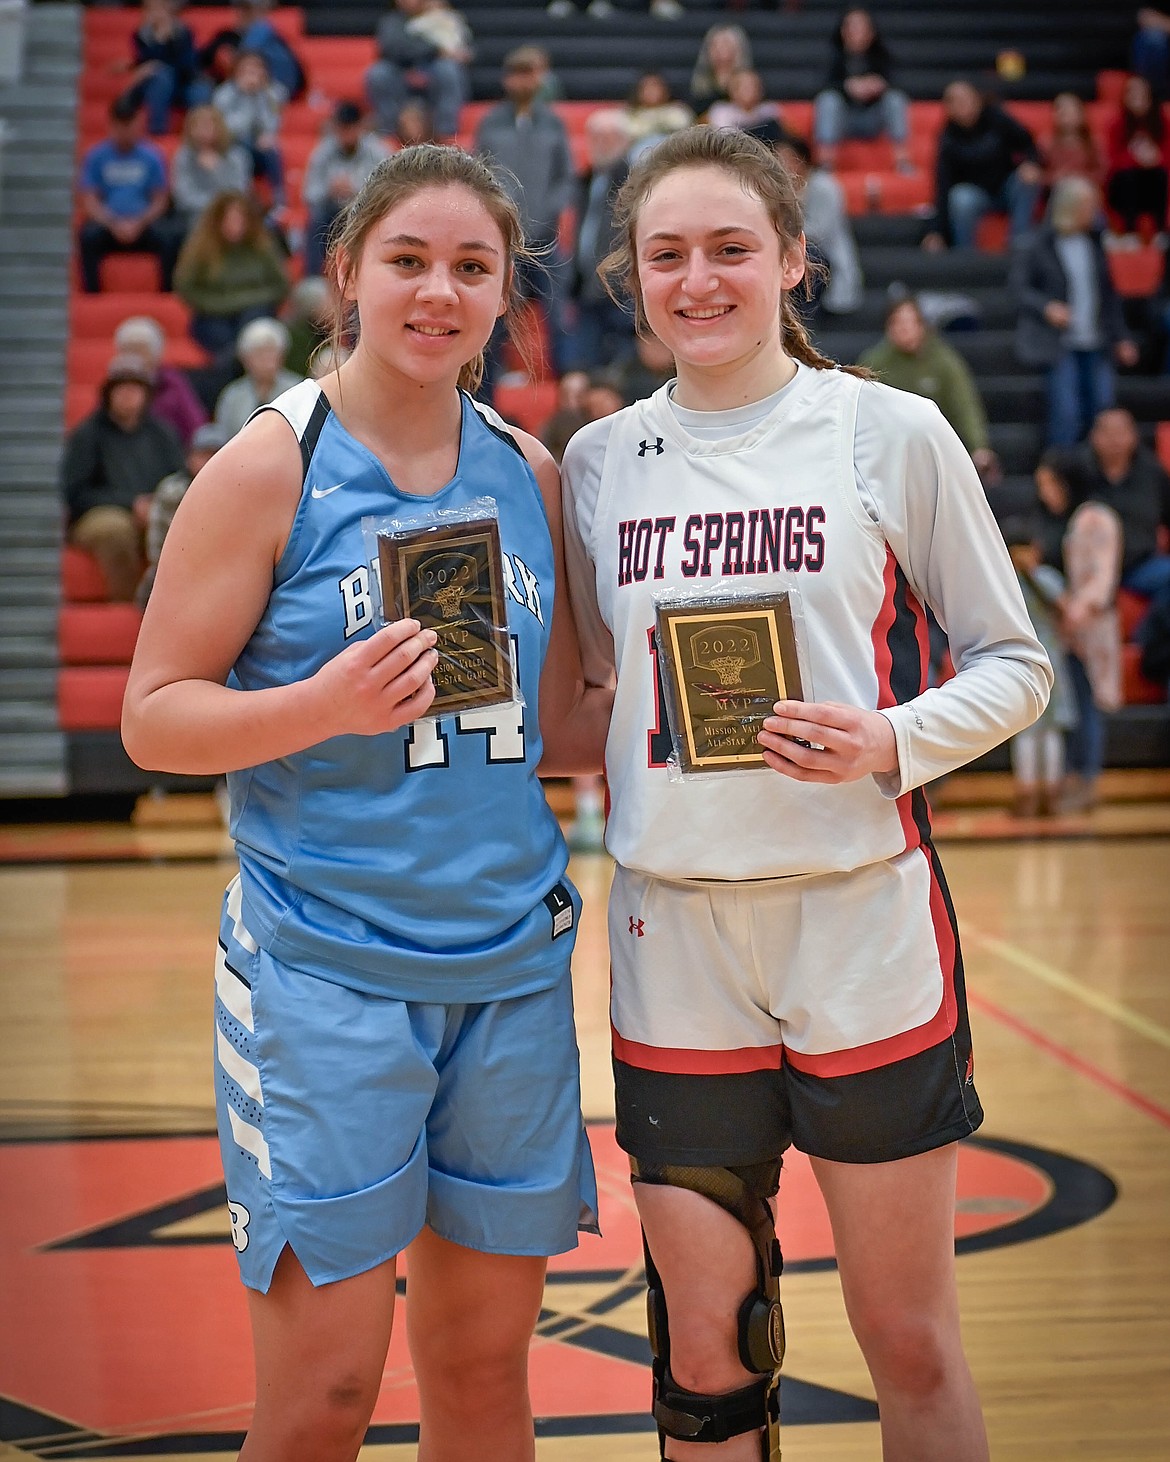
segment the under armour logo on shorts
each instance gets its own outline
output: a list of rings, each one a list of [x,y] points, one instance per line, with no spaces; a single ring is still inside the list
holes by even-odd
[[[648,452],[652,451],[657,455],[661,455],[664,451],[663,438],[657,436],[652,442],[648,440],[642,440],[639,445],[638,454],[639,458],[644,458]]]
[[[644,920],[636,919],[631,915],[629,918],[629,933],[639,938],[644,937]]]

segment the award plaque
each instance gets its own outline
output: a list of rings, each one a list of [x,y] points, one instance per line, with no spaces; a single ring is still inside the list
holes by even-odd
[[[791,603],[786,590],[730,599],[726,596],[660,602],[657,609],[657,632],[669,717],[682,772],[710,772],[766,766],[756,735],[778,699],[803,699]]]
[[[430,713],[443,714],[514,701],[516,692],[510,644],[498,520],[487,517],[378,533],[378,553],[385,618],[413,618],[436,632],[438,661],[433,672],[436,693]]]

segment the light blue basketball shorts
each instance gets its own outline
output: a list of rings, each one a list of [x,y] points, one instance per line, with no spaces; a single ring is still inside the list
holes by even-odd
[[[236,885],[226,895],[215,972],[217,1118],[234,1242],[244,1284],[265,1293],[284,1245],[288,1244],[315,1286],[356,1275],[401,1252],[426,1224],[442,1237],[473,1250],[500,1254],[548,1256],[575,1248],[578,1231],[598,1232],[595,1173],[580,1108],[579,1068],[568,965],[555,986],[518,998],[482,1004],[426,1004],[375,997],[290,969],[259,948],[240,922]]]

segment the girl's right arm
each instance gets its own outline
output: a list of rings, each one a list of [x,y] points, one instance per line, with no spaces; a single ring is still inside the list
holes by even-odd
[[[371,734],[396,729],[424,714],[433,698],[434,633],[406,619],[347,647],[306,680],[263,690],[237,690],[224,683],[263,614],[299,499],[302,474],[299,445],[280,414],[266,411],[223,448],[195,479],[179,507],[166,538],[135,653],[123,708],[122,735],[129,756],[144,769],[212,776],[296,753],[338,734]]]

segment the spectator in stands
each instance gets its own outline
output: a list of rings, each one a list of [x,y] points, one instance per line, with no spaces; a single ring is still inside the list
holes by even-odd
[[[730,100],[731,77],[738,71],[753,68],[752,48],[746,32],[741,25],[720,23],[711,27],[704,36],[691,77],[690,88],[690,101],[696,115],[704,114],[714,102]]]
[[[366,73],[365,88],[380,133],[390,137],[398,131],[399,112],[410,96],[424,100],[431,115],[434,134],[439,139],[453,139],[458,131],[460,110],[469,93],[467,70],[472,54],[472,34],[464,18],[442,0],[394,0],[394,7],[378,21],[376,36],[379,58]]]
[[[330,338],[332,323],[336,310],[336,287],[333,281],[317,274],[300,279],[292,288],[281,317],[289,332],[289,344],[285,364],[294,374],[305,377],[315,373],[313,366],[324,343]]]
[[[435,142],[435,138],[429,111],[421,100],[410,99],[399,110],[396,130],[391,137],[383,139],[393,151],[399,151],[404,148],[426,142]]]
[[[758,72],[750,68],[743,68],[733,73],[730,79],[728,100],[713,103],[708,110],[707,119],[710,126],[754,130],[767,121],[781,125],[781,109],[778,103],[765,100],[763,82]]]
[[[128,64],[131,73],[129,95],[134,102],[145,107],[149,131],[155,136],[169,132],[171,108],[184,108],[207,99],[210,93],[207,83],[199,78],[196,51],[190,28],[176,18],[171,0],[143,0],[143,19],[131,37],[132,58]]]
[[[586,413],[585,402],[590,382],[588,372],[581,370],[571,370],[564,373],[557,384],[557,408],[540,429],[539,436],[559,465],[565,448],[573,435],[591,419]]]
[[[198,67],[213,87],[231,78],[239,54],[245,51],[255,51],[264,57],[271,78],[283,87],[289,100],[298,100],[307,88],[305,72],[295,52],[270,19],[268,13],[272,7],[268,0],[236,0],[234,23],[216,31],[198,53]]]
[[[1170,180],[1167,130],[1161,105],[1155,101],[1149,82],[1140,76],[1130,76],[1125,83],[1117,114],[1109,130],[1106,196],[1109,207],[1118,215],[1123,236],[1135,242],[1142,220],[1149,220],[1161,243],[1165,242],[1166,216]]]
[[[626,401],[633,402],[647,398],[675,376],[675,362],[671,351],[646,328],[636,336],[636,352],[633,358],[617,364],[610,373]]]
[[[838,179],[825,168],[815,166],[811,149],[803,139],[789,135],[782,139],[776,149],[800,189],[806,240],[812,260],[827,267],[828,279],[821,292],[810,296],[819,307],[832,314],[849,314],[861,308],[864,296],[864,280],[857,245],[847,211],[844,191]],[[805,278],[813,284],[813,270]]]
[[[1007,211],[1012,241],[1020,239],[1032,225],[1043,176],[1039,152],[1030,132],[1000,107],[987,100],[971,82],[959,80],[947,86],[943,98],[946,121],[939,140],[936,162],[935,225],[923,242],[930,249],[949,244],[961,248],[974,248],[979,220],[989,212]]]
[[[1116,511],[1099,501],[1083,501],[1074,508],[1071,484],[1076,456],[1062,449],[1046,451],[1036,470],[1037,509],[1031,534],[1041,551],[1042,562],[1062,574],[1065,587],[1058,606],[1068,679],[1076,705],[1076,721],[1066,729],[1065,780],[1059,810],[1067,812],[1085,811],[1095,803],[1105,749],[1105,714],[1118,708],[1121,701],[1121,654],[1116,598],[1121,561],[1123,529]]]
[[[563,323],[564,261],[558,242],[561,216],[574,201],[576,182],[568,136],[564,123],[551,109],[535,100],[539,82],[539,61],[527,45],[510,51],[502,64],[505,99],[483,115],[475,135],[473,151],[506,169],[501,180],[514,198],[522,218],[526,243],[541,256],[536,264],[520,259],[517,279],[523,297],[539,301],[547,318],[554,368],[560,374],[567,361],[567,342]],[[498,372],[498,336],[489,355],[486,383],[490,386]]]
[[[892,303],[886,314],[884,340],[862,354],[858,363],[870,368],[888,385],[933,400],[967,449],[983,481],[995,481],[1001,476],[1000,462],[989,441],[986,413],[976,383],[963,358],[927,325],[916,297],[908,296]]]
[[[648,70],[640,76],[627,100],[627,113],[631,140],[630,155],[631,161],[643,150],[671,133],[693,124],[694,114],[690,107],[674,98],[668,83],[661,73]]]
[[[550,55],[543,47],[533,45],[531,49],[537,62],[537,72],[539,83],[536,95],[536,101],[548,104],[564,99],[565,91],[559,77],[553,69]]]
[[[1110,407],[1098,414],[1086,443],[1073,456],[1070,472],[1074,498],[1079,501],[1095,501],[1113,508],[1120,518],[1124,533],[1121,572],[1121,585],[1139,595],[1154,596],[1170,585],[1170,478],[1152,451],[1141,444],[1134,416],[1124,408]]]
[[[1091,129],[1083,100],[1072,92],[1065,92],[1056,96],[1052,105],[1052,131],[1043,148],[1046,183],[1050,188],[1066,176],[1082,177],[1100,186],[1104,180],[1104,163]]]
[[[137,356],[115,356],[108,366],[97,410],[81,421],[67,439],[61,470],[61,483],[68,516],[68,541],[94,556],[102,571],[111,600],[132,602],[143,564],[143,535],[150,495],[161,478],[183,466],[183,449],[169,426],[150,415],[151,375]]]
[[[84,219],[78,237],[80,266],[85,293],[97,293],[101,290],[100,263],[111,252],[147,252],[159,259],[162,289],[170,290],[175,251],[173,234],[162,221],[168,205],[166,166],[157,148],[142,140],[142,111],[129,97],[121,97],[111,105],[109,136],[88,151],[83,161],[79,183]]]
[[[219,194],[227,192],[248,193],[252,190],[252,162],[248,151],[233,140],[219,111],[210,105],[192,107],[185,118],[181,142],[174,155],[171,166],[171,195],[174,209],[173,221],[181,238],[186,238],[202,213]]]
[[[146,520],[145,537],[146,568],[135,592],[135,602],[144,609],[152,588],[163,543],[181,501],[194,478],[229,438],[223,429],[214,423],[204,423],[193,435],[187,449],[184,466],[161,480],[152,494]]]
[[[1033,538],[1030,524],[1024,519],[1017,524],[1005,525],[1005,537],[1031,623],[1053,669],[1053,688],[1047,705],[1039,720],[1010,739],[1010,756],[1014,782],[1013,814],[1022,819],[1051,816],[1059,811],[1064,790],[1064,735],[1078,723],[1061,630],[1061,608],[1066,586],[1062,574],[1044,562],[1041,545]]]
[[[114,331],[113,342],[115,353],[121,356],[133,356],[140,360],[150,376],[152,385],[151,414],[171,427],[181,444],[186,447],[196,429],[207,421],[207,414],[184,373],[177,368],[163,363],[162,359],[166,338],[162,327],[154,318],[147,316],[133,316],[122,321]]]
[[[1128,332],[1096,226],[1101,196],[1093,183],[1081,177],[1065,177],[1053,190],[1046,220],[1015,253],[1010,278],[1017,305],[1016,353],[1022,364],[1045,368],[1047,375],[1048,416],[1046,433],[1048,446],[1070,445],[1081,439],[1099,412],[1113,402],[1115,390],[1114,359],[1127,367],[1136,364],[1138,351]]]
[[[385,143],[365,130],[362,109],[356,102],[343,100],[334,109],[330,130],[315,147],[309,158],[302,188],[302,196],[308,212],[304,265],[306,274],[320,274],[323,268],[328,237],[334,221],[380,162],[391,154]]]
[[[288,280],[276,247],[251,196],[239,193],[225,193],[216,198],[200,219],[184,245],[175,270],[176,291],[193,311],[190,326],[191,338],[214,355],[231,347],[243,326],[251,320],[274,314],[288,294]]]
[[[290,342],[288,329],[277,319],[262,318],[251,321],[241,330],[236,346],[237,355],[244,369],[244,375],[224,388],[216,404],[215,422],[229,438],[235,435],[258,407],[269,403],[284,391],[300,383],[303,378],[284,368]]]
[[[597,273],[597,265],[610,251],[616,239],[613,216],[614,199],[629,172],[628,153],[630,138],[627,114],[619,108],[602,108],[590,114],[584,127],[589,164],[579,183],[576,238],[572,262],[571,296],[577,309],[572,345],[573,365],[586,371],[612,363],[633,352],[634,326],[632,313],[622,309],[610,296]]]
[[[824,87],[815,98],[814,129],[818,163],[831,170],[834,165],[837,147],[846,138],[870,139],[887,136],[893,144],[896,166],[903,171],[912,170],[907,147],[909,128],[909,105],[907,95],[891,84],[891,56],[868,11],[859,7],[847,10],[833,36],[833,58]]]
[[[236,60],[231,79],[215,89],[213,103],[222,116],[233,139],[247,150],[252,160],[253,175],[269,186],[273,209],[280,210],[284,204],[284,170],[278,140],[282,111],[288,96],[284,87],[272,80],[264,56],[258,52],[241,51]]]
[[[649,14],[659,19],[668,20],[679,19],[685,12],[680,0],[649,0],[648,7]],[[580,0],[580,10],[595,19],[604,20],[613,16],[619,8],[610,0]],[[569,18],[578,12],[572,0],[550,0],[545,9],[548,15],[557,19]]]
[[[1140,7],[1136,13],[1137,30],[1132,43],[1131,56],[1132,69],[1149,83],[1156,97],[1163,100],[1170,90],[1170,16],[1151,7]]]

